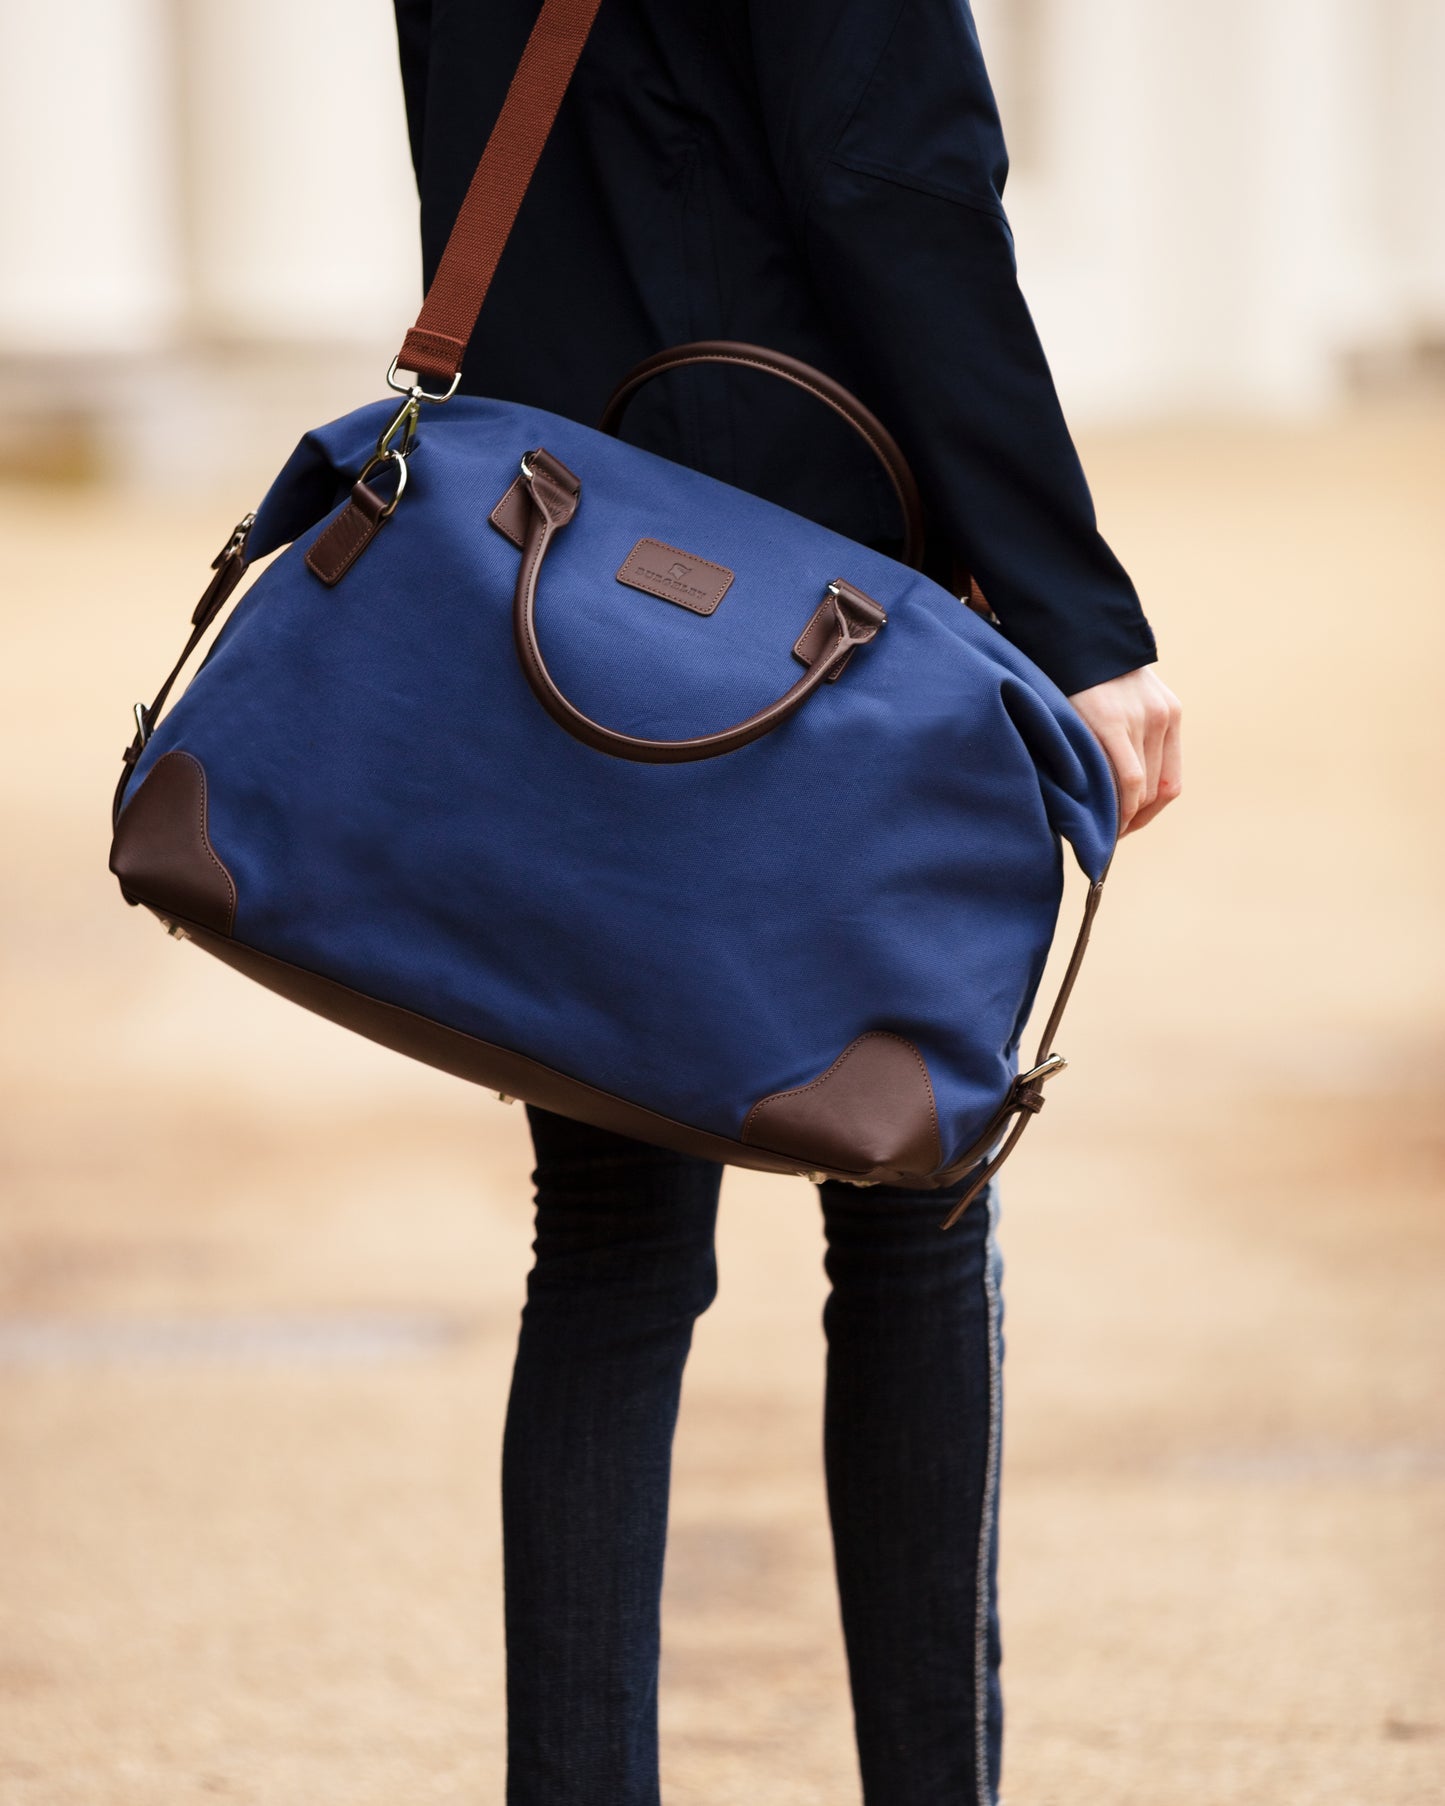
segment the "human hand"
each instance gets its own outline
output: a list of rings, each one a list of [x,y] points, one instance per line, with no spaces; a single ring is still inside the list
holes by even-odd
[[[1182,792],[1181,704],[1151,667],[1142,667],[1080,692],[1069,698],[1096,736],[1110,760],[1118,785],[1122,834],[1144,827]]]

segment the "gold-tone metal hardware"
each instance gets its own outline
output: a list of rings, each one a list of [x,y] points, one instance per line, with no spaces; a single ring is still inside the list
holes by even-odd
[[[211,569],[219,569],[231,558],[240,554],[244,547],[256,517],[255,511],[245,514],[233,529],[230,536],[212,562]]]
[[[461,379],[461,372],[455,374],[446,392],[434,392],[426,390],[419,382],[408,384],[396,379],[401,357],[399,353],[391,362],[386,379],[389,388],[397,392],[407,395],[416,401],[441,404],[449,400],[456,392]]]
[[[499,1091],[495,1094],[500,1102],[507,1105],[514,1104],[517,1100],[515,1096],[506,1093],[502,1091]]]
[[[189,940],[191,936],[185,926],[178,922],[172,921],[166,918],[160,918],[168,935],[177,940]]]
[[[826,1181],[830,1177],[827,1173],[821,1170],[812,1170],[807,1172],[803,1175],[811,1182],[815,1184],[820,1184]]]
[[[379,436],[376,446],[376,456],[384,456],[393,448],[391,443],[400,431],[402,436],[400,445],[396,448],[403,457],[409,456],[415,447],[417,438],[417,423],[420,412],[420,404],[414,396],[408,396],[397,410]]]
[[[357,482],[363,484],[374,471],[386,464],[394,464],[397,469],[397,490],[380,511],[379,520],[385,520],[392,514],[405,491],[408,478],[407,460],[404,454],[395,448],[384,451],[379,451],[372,456],[359,474]]]

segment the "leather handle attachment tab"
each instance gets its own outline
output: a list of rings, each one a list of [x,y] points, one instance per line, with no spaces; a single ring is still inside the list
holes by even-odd
[[[902,562],[917,570],[921,566],[924,546],[924,512],[918,484],[901,448],[879,419],[840,382],[802,361],[758,345],[724,340],[703,340],[676,346],[643,360],[628,373],[609,398],[599,422],[600,431],[617,436],[627,404],[642,386],[671,371],[706,364],[756,370],[782,380],[816,397],[854,430],[878,459],[898,502],[903,522]]]
[[[397,356],[396,365],[449,392],[459,373],[465,351],[511,230],[600,5],[600,0],[544,0],[415,322]]]
[[[651,740],[610,729],[581,712],[558,687],[545,662],[537,639],[535,613],[539,577],[550,547],[575,514],[580,498],[581,482],[562,462],[540,448],[522,460],[521,486],[531,505],[514,596],[513,620],[516,649],[527,681],[548,714],[580,742],[602,752],[631,761],[668,764],[696,761],[726,754],[757,740],[790,718],[857,648],[870,642],[887,622],[884,609],[864,593],[839,578],[828,586],[824,606],[831,610],[832,636],[803,676],[771,704],[727,729],[683,740]]]

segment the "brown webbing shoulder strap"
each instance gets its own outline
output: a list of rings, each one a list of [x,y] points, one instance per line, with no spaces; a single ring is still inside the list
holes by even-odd
[[[503,251],[600,4],[600,0],[544,0],[416,321],[399,352],[396,365],[445,388],[454,380]]]

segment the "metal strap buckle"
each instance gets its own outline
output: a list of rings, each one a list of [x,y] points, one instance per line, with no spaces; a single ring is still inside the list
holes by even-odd
[[[1015,1081],[1015,1086],[1020,1089],[1031,1084],[1040,1084],[1064,1070],[1068,1064],[1067,1058],[1057,1053],[1053,1053],[1029,1070],[1018,1075]]]
[[[386,378],[388,386],[395,391],[409,396],[413,401],[440,404],[449,400],[456,392],[461,379],[460,370],[455,374],[446,392],[434,392],[426,390],[419,382],[407,384],[397,380],[400,356],[399,352],[392,360]]]

